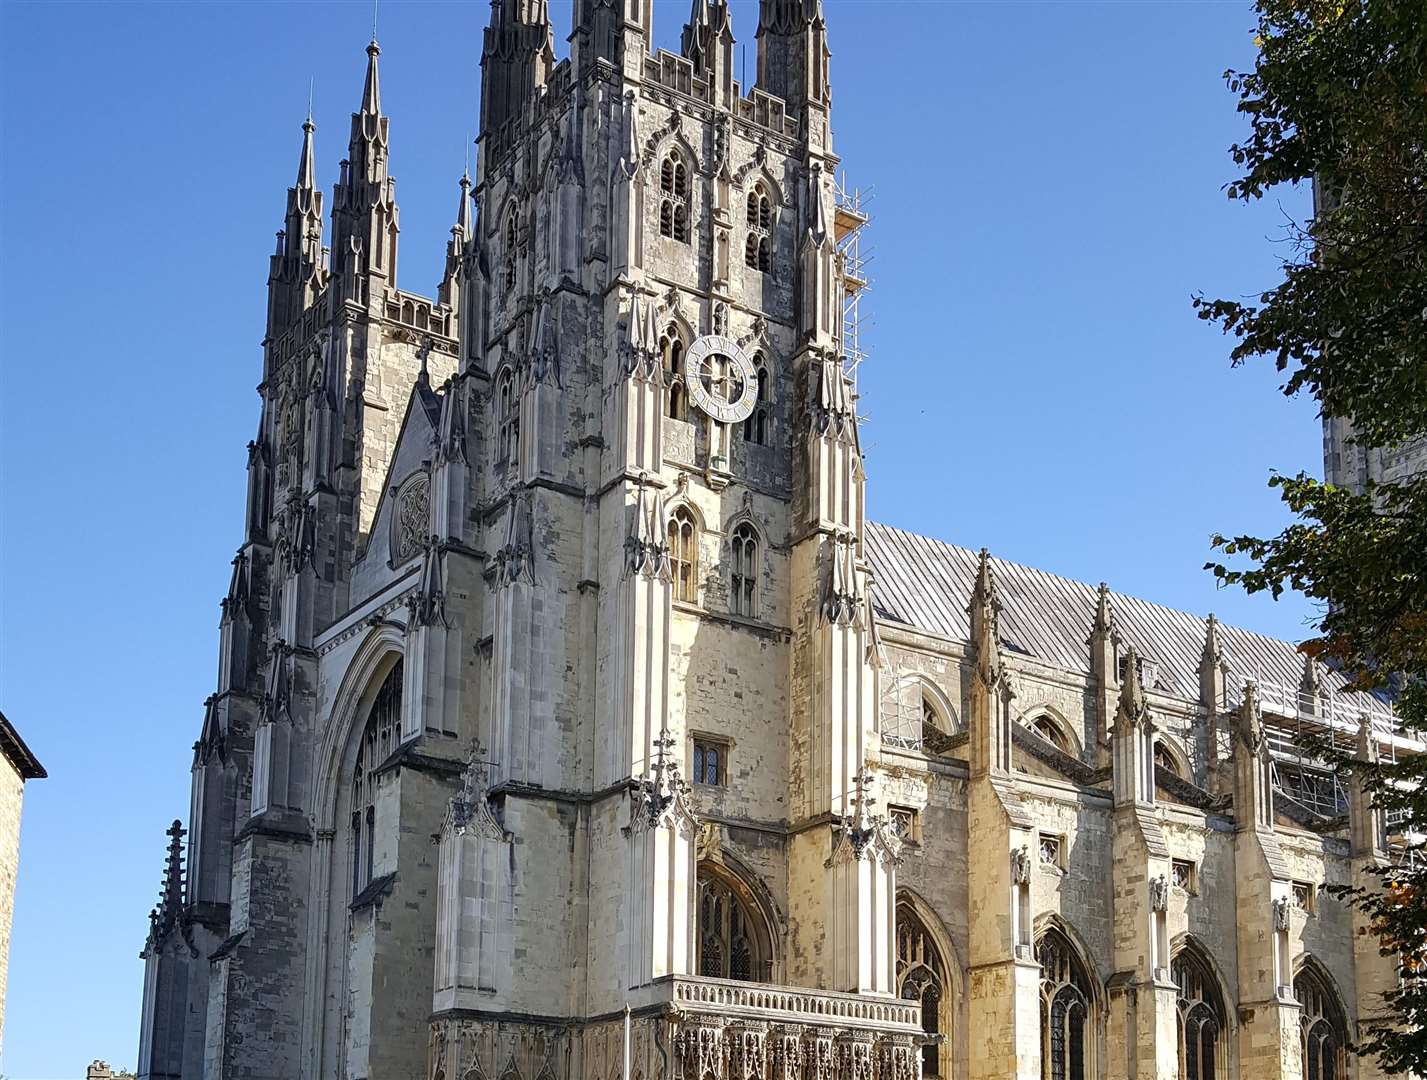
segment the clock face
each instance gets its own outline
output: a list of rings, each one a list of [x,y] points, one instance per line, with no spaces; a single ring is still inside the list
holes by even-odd
[[[757,400],[757,371],[751,359],[735,341],[721,335],[707,335],[696,340],[686,355],[687,388],[689,401],[712,418],[723,423],[737,423],[751,415]]]

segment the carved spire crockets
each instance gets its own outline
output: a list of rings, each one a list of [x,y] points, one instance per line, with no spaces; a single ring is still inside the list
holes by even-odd
[[[838,626],[861,626],[863,599],[855,559],[855,538],[849,533],[841,533],[831,538],[827,548],[824,588],[821,612],[824,622]]]
[[[1117,707],[1116,684],[1118,673],[1117,664],[1121,639],[1112,602],[1112,595],[1107,585],[1103,582],[1098,586],[1095,612],[1087,642],[1090,653],[1091,670],[1096,686],[1096,762],[1102,766],[1108,763],[1111,756],[1109,748],[1110,733]]]
[[[508,835],[489,804],[490,764],[482,758],[482,747],[476,743],[462,773],[460,791],[450,800],[442,831],[463,835],[469,832],[475,832],[497,841],[508,839]]]
[[[507,515],[507,524],[505,542],[496,554],[496,585],[501,587],[518,582],[535,584],[534,565],[533,515],[530,492],[524,490],[513,492]]]
[[[792,116],[802,116],[812,108],[826,109],[830,101],[829,58],[826,27],[821,0],[760,0],[759,23],[757,32],[758,56],[758,86],[766,92],[785,101]]]
[[[1263,719],[1256,684],[1250,680],[1244,684],[1241,704],[1236,717],[1233,755],[1234,767],[1234,811],[1237,830],[1272,830],[1274,826],[1274,800],[1271,769],[1272,761],[1264,731]]]
[[[625,373],[636,379],[651,382],[662,378],[662,367],[660,361],[658,332],[654,306],[636,292],[632,297],[621,350]]]
[[[169,840],[167,845],[163,878],[158,902],[151,912],[149,933],[141,956],[147,957],[174,928],[182,928],[184,914],[185,894],[184,855],[183,842],[187,832],[176,818],[165,832]]]
[[[1124,670],[1111,740],[1114,775],[1113,782],[1115,805],[1152,805],[1155,800],[1154,747],[1156,729],[1142,683],[1139,654],[1131,645],[1125,653]]]
[[[672,575],[667,538],[664,527],[665,507],[662,490],[652,487],[642,474],[635,485],[635,501],[631,526],[625,542],[626,558],[626,572],[667,583],[672,580]]]
[[[485,31],[482,56],[481,125],[482,138],[498,131],[534,99],[536,91],[545,84],[554,65],[553,33],[549,17],[547,0],[492,0],[490,21]]]
[[[457,211],[447,246],[445,267],[438,293],[438,302],[458,312],[462,311],[462,291],[470,272],[468,254],[468,246],[474,237],[472,214],[471,180],[467,169],[459,180],[460,194]]]
[[[381,111],[378,58],[382,50],[374,38],[366,49],[368,60],[360,107],[352,116],[347,160],[343,162],[333,201],[332,272],[341,279],[342,298],[365,303],[371,299],[373,278],[393,288],[396,284],[399,213],[395,197],[395,181],[389,174],[389,119]]]
[[[310,116],[302,124],[303,136],[295,184],[288,189],[283,231],[278,234],[277,246],[270,265],[268,335],[275,336],[290,326],[315,299],[326,283],[322,246],[323,224],[322,193],[316,188],[314,142],[315,127]]]
[[[442,565],[443,552],[441,546],[433,535],[425,545],[421,574],[416,591],[408,600],[408,612],[411,626],[429,627],[434,626],[448,627]]]
[[[1356,857],[1377,860],[1382,856],[1385,843],[1384,819],[1368,783],[1369,768],[1378,761],[1378,748],[1371,715],[1365,711],[1360,717],[1354,761],[1362,764],[1350,770],[1348,780],[1348,800],[1351,852]]]
[[[696,76],[706,76],[710,79],[712,101],[717,107],[728,109],[732,107],[733,89],[733,38],[728,0],[693,0],[689,22],[684,26],[681,38],[681,53],[690,60]]]
[[[971,690],[970,726],[972,745],[971,769],[974,777],[1008,778],[1012,770],[1013,739],[1011,713],[1012,692],[1005,674],[999,643],[999,622],[1001,607],[988,550],[981,549],[976,579],[967,609],[970,620],[970,642],[975,664]]]

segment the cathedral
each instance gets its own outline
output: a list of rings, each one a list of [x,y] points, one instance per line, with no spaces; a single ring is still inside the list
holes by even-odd
[[[1299,747],[1305,732],[1333,738],[1363,758],[1405,752],[1389,708],[1273,639],[866,520],[855,378],[861,201],[835,180],[827,17],[821,0],[759,0],[754,83],[736,80],[728,0],[694,0],[678,54],[651,48],[652,0],[575,0],[568,58],[557,60],[546,0],[494,0],[483,44],[477,174],[461,177],[444,270],[434,298],[398,287],[399,212],[374,39],[331,205],[320,188],[310,119],[270,268],[257,432],[248,447],[245,525],[221,608],[218,675],[193,752],[190,818],[170,828],[161,890],[146,936],[139,1076],[157,1080],[1366,1080],[1379,1074],[1350,1047],[1397,978],[1367,925],[1330,887],[1365,882],[1399,842],[1353,776],[1333,774]]]

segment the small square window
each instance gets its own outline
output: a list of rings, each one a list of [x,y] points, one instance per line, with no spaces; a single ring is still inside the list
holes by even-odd
[[[1061,836],[1056,834],[1042,833],[1039,839],[1039,860],[1042,865],[1052,866],[1057,869],[1063,869],[1063,841]]]
[[[1198,893],[1197,870],[1196,864],[1190,860],[1174,859],[1172,863],[1171,881],[1174,886],[1188,893]]]
[[[916,845],[921,843],[919,813],[914,809],[905,807],[891,806],[889,810],[889,824],[891,832],[904,843]]]
[[[1291,886],[1293,906],[1306,914],[1313,914],[1316,909],[1316,887],[1313,883],[1301,881],[1293,881]]]
[[[697,737],[694,741],[693,764],[693,783],[715,786],[726,786],[728,743]]]

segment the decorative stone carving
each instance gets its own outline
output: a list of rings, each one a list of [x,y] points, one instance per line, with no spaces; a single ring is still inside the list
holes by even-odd
[[[1167,912],[1169,892],[1169,885],[1165,876],[1161,875],[1149,881],[1150,903],[1153,912]]]
[[[1028,885],[1030,880],[1032,861],[1028,846],[1023,844],[1021,847],[1012,851],[1010,856],[1011,860],[1011,873],[1012,883],[1016,885]]]
[[[423,474],[409,480],[398,492],[391,528],[391,559],[393,563],[405,562],[423,549],[428,534],[430,487],[428,478]]]
[[[1273,929],[1277,932],[1281,932],[1289,930],[1291,926],[1291,920],[1292,904],[1290,898],[1280,898],[1273,901],[1272,908]]]

